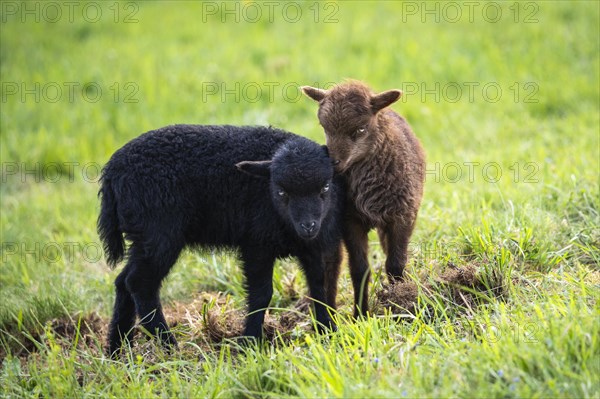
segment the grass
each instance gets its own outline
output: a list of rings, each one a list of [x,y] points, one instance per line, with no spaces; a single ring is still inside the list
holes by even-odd
[[[0,121],[2,269],[0,275],[0,384],[3,397],[75,396],[148,397],[169,396],[256,397],[599,397],[600,191],[599,5],[595,2],[501,2],[502,17],[494,23],[480,13],[486,3],[476,5],[471,23],[464,5],[460,20],[452,23],[449,3],[438,2],[440,23],[424,13],[422,2],[310,2],[275,5],[271,23],[266,3],[159,3],[118,3],[103,3],[99,20],[92,23],[79,2],[71,23],[66,4],[57,23],[40,2],[39,23],[33,15],[22,15],[22,2],[1,3],[0,76],[2,83]],[[403,291],[388,286],[380,271],[385,259],[374,235],[371,250],[375,281],[371,303],[376,314],[365,320],[350,320],[352,293],[347,270],[340,279],[338,333],[316,336],[298,298],[307,291],[294,259],[278,263],[274,279],[275,292],[270,313],[271,344],[243,349],[230,339],[243,314],[244,294],[238,262],[231,254],[185,252],[162,288],[163,304],[181,344],[179,352],[167,355],[139,334],[126,362],[113,362],[101,354],[114,295],[112,283],[118,271],[110,271],[101,256],[94,223],[98,212],[97,171],[117,148],[146,130],[174,123],[272,124],[323,142],[324,136],[316,118],[316,104],[300,96],[297,85],[324,85],[346,78],[363,79],[376,89],[402,88],[406,95],[393,108],[408,119],[426,149],[428,161],[426,192],[411,250],[411,262]],[[476,270],[477,283],[460,287],[441,281],[455,270]],[[394,293],[409,299],[409,309],[397,307],[386,295]],[[252,7],[263,11],[257,22],[248,22]],[[299,22],[291,11],[295,4],[302,8]],[[282,320],[292,314],[294,323],[284,328]],[[124,23],[131,11],[138,22]],[[240,10],[227,15],[223,7]]]

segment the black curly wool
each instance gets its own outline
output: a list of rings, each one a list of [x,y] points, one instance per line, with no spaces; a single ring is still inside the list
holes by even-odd
[[[103,169],[100,192],[101,202],[98,230],[104,245],[108,263],[114,266],[127,255],[126,265],[116,280],[116,300],[109,335],[110,352],[114,354],[120,348],[122,338],[130,338],[136,315],[140,317],[142,326],[168,344],[176,343],[168,328],[161,309],[159,294],[161,282],[173,266],[183,248],[190,246],[214,249],[222,248],[236,250],[242,260],[248,295],[249,316],[246,321],[245,336],[261,337],[264,312],[271,299],[273,266],[276,259],[291,256],[297,257],[307,277],[310,295],[314,299],[317,320],[324,326],[333,325],[324,304],[334,305],[335,292],[326,293],[326,274],[335,274],[336,281],[341,235],[341,220],[345,195],[343,184],[335,175],[325,148],[305,138],[277,129],[266,127],[175,125],[148,132],[134,139],[117,151]],[[126,251],[125,239],[131,243]]]

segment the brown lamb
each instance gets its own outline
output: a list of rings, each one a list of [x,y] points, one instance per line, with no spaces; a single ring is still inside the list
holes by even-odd
[[[408,243],[414,228],[423,193],[425,173],[425,157],[423,149],[406,120],[387,107],[398,100],[402,94],[400,90],[391,90],[376,94],[361,81],[349,81],[327,90],[305,86],[301,89],[309,97],[319,102],[318,118],[325,131],[327,146],[331,157],[337,162],[336,169],[347,178],[349,198],[345,220],[344,242],[348,252],[350,269],[354,290],[355,316],[362,315],[368,311],[368,288],[370,276],[368,261],[368,232],[376,227],[386,256],[386,271],[391,282],[401,280],[408,258]],[[337,278],[332,278],[326,289],[331,293],[336,293]],[[330,266],[330,274],[337,276],[338,269]]]

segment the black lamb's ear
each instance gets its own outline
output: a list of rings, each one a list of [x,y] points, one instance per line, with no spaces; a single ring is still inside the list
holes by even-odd
[[[237,169],[243,172],[253,176],[264,178],[270,178],[270,166],[272,162],[271,160],[266,160],[264,161],[244,161],[240,162],[235,165]]]

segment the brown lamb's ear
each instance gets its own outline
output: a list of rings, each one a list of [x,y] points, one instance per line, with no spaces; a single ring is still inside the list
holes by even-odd
[[[304,94],[314,100],[318,102],[319,102],[325,98],[328,93],[326,90],[321,89],[308,86],[302,86],[301,88]]]
[[[272,162],[270,159],[265,161],[244,161],[240,162],[235,165],[237,169],[243,172],[253,176],[264,178],[270,178],[270,166]]]
[[[371,97],[371,106],[373,113],[376,113],[382,109],[390,105],[398,100],[402,94],[402,90],[392,89],[394,90],[389,90],[375,95]]]

